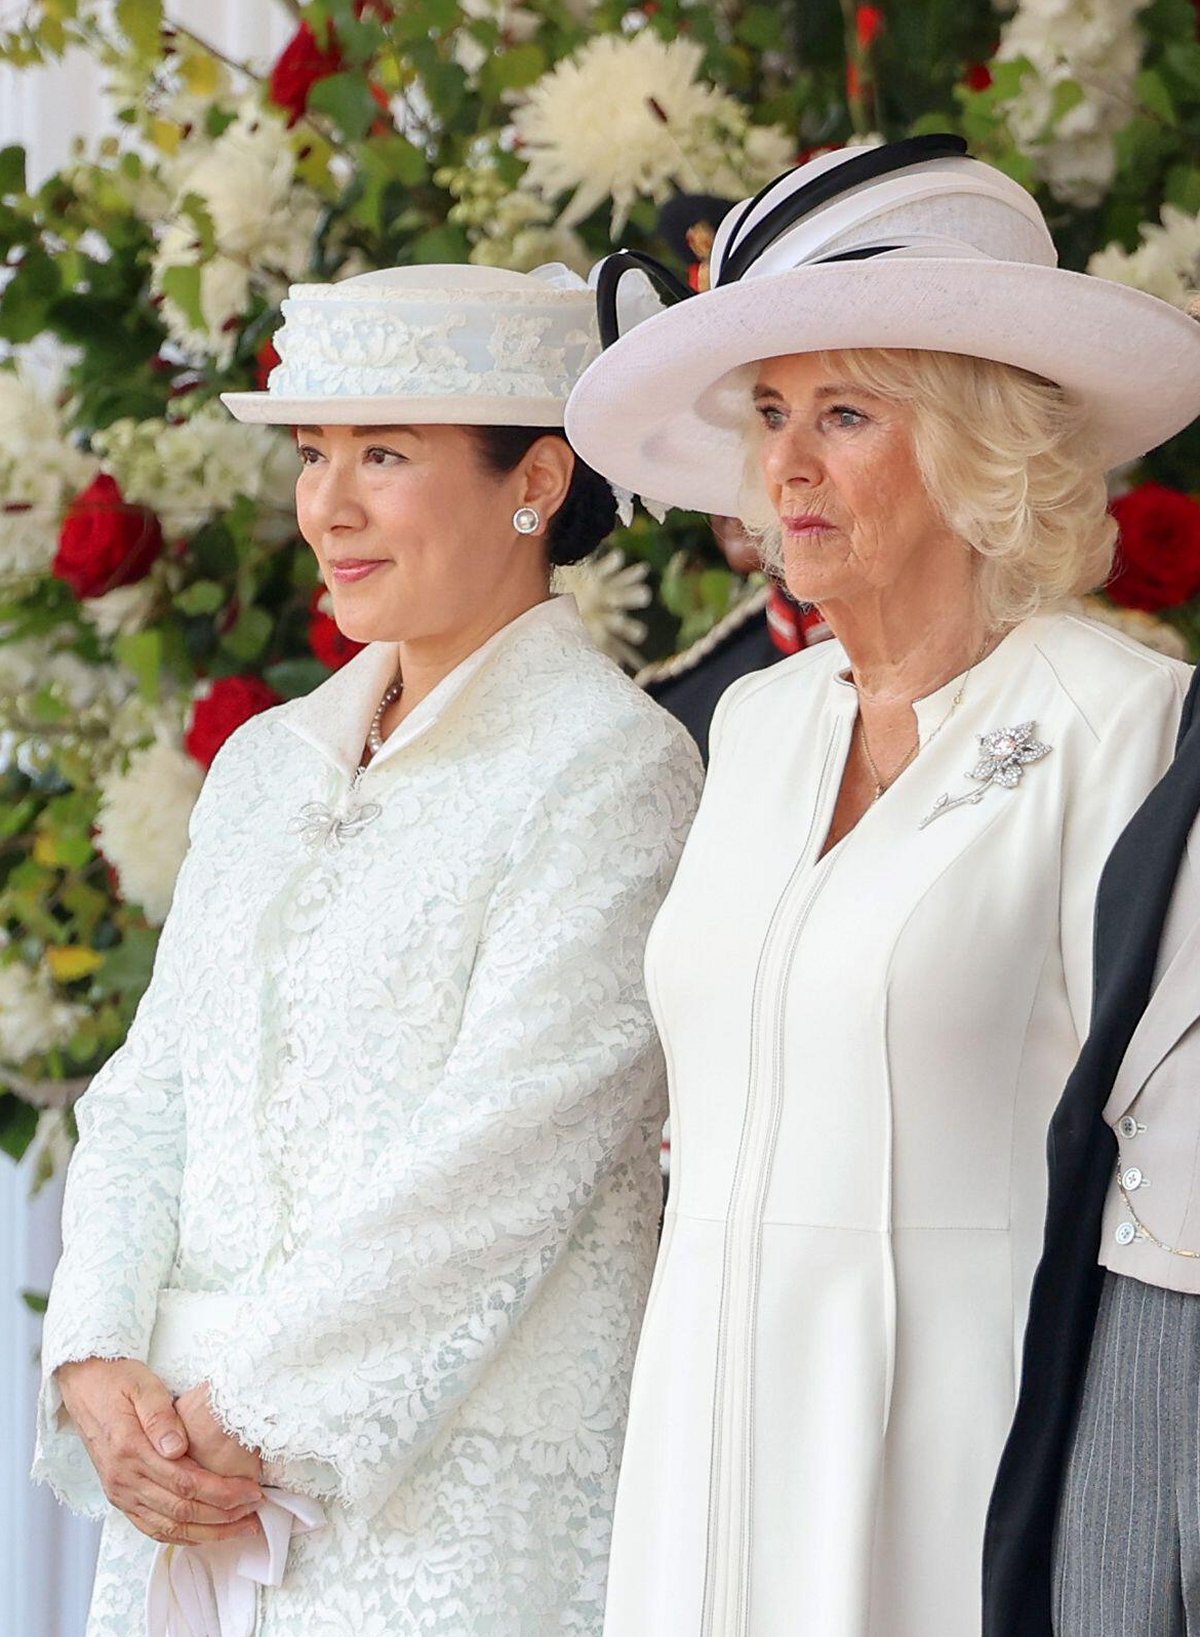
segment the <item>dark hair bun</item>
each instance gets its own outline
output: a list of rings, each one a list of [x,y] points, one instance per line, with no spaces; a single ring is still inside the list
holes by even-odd
[[[594,552],[613,530],[617,520],[617,503],[609,483],[577,456],[569,492],[551,522],[549,532],[549,554],[551,563],[560,566],[576,563]]]
[[[548,552],[551,565],[566,566],[580,561],[595,551],[613,529],[617,520],[617,502],[607,481],[576,456],[572,479],[564,502],[551,520],[548,531]],[[507,473],[515,468],[535,442],[547,436],[566,437],[560,429],[499,426],[478,426],[470,428],[489,468],[499,473]]]

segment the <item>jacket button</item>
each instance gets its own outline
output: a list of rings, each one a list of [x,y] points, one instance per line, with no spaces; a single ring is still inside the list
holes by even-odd
[[[1134,1191],[1143,1184],[1143,1174],[1138,1167],[1130,1167],[1123,1172],[1122,1179],[1122,1184],[1127,1191]]]
[[[1115,1231],[1115,1237],[1117,1244],[1123,1247],[1132,1243],[1136,1236],[1136,1229],[1133,1223],[1127,1222],[1122,1222]]]
[[[1139,1123],[1133,1115],[1126,1115],[1118,1122],[1117,1129],[1119,1134],[1126,1139],[1131,1139],[1137,1135],[1139,1130]]]

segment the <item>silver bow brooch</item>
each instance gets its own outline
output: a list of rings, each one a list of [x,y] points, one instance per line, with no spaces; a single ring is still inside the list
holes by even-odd
[[[1030,721],[1014,727],[1001,728],[979,736],[981,751],[979,760],[966,776],[978,783],[978,788],[954,798],[945,793],[937,799],[931,812],[921,822],[918,828],[923,829],[937,818],[963,805],[978,803],[993,784],[1012,790],[1020,784],[1026,766],[1045,757],[1052,747],[1034,738],[1036,722]]]
[[[304,843],[311,848],[322,846],[328,851],[335,851],[345,842],[354,838],[383,811],[378,803],[371,802],[350,807],[348,811],[338,811],[320,802],[310,802],[304,806],[288,826],[289,833],[298,834]]]

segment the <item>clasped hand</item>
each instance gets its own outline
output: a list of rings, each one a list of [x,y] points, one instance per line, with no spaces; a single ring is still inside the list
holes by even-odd
[[[227,1435],[211,1412],[206,1383],[174,1400],[162,1381],[144,1364],[130,1359],[108,1360],[94,1358],[61,1366],[55,1374],[67,1413],[82,1438],[108,1498],[141,1531],[159,1542],[201,1544],[260,1532],[254,1511],[262,1499],[260,1458]]]

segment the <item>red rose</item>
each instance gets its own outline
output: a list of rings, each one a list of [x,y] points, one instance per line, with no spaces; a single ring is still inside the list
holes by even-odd
[[[267,339],[256,353],[256,367],[255,382],[257,391],[267,391],[269,375],[281,361],[272,339]]]
[[[132,584],[144,578],[163,549],[164,542],[160,523],[151,509],[126,503],[114,478],[102,473],[71,503],[64,520],[53,565],[53,575],[66,582],[80,599],[98,597],[117,587]]]
[[[1106,588],[1113,600],[1127,607],[1154,612],[1187,602],[1200,592],[1200,504],[1190,496],[1157,483],[1147,483],[1114,501],[1112,511],[1120,527],[1115,573]]]
[[[311,599],[308,635],[310,647],[315,657],[332,669],[338,669],[362,649],[364,645],[343,635],[328,609],[329,604],[328,593],[324,586],[318,586]]]
[[[191,724],[185,737],[185,748],[205,768],[210,767],[220,748],[235,730],[255,715],[281,702],[281,697],[260,678],[250,675],[225,677],[213,683],[206,697],[197,700],[193,708]]]
[[[289,126],[294,124],[305,113],[310,92],[319,81],[340,72],[344,66],[342,54],[331,25],[327,26],[325,47],[321,46],[310,24],[302,21],[297,32],[279,57],[270,75],[269,88],[270,100],[289,113]]]
[[[861,3],[856,10],[855,18],[857,43],[860,51],[865,52],[870,50],[884,27],[885,19],[882,10],[877,6]]]
[[[986,63],[976,63],[969,66],[966,73],[965,82],[969,89],[978,92],[983,92],[990,88],[993,82],[993,76]]]

